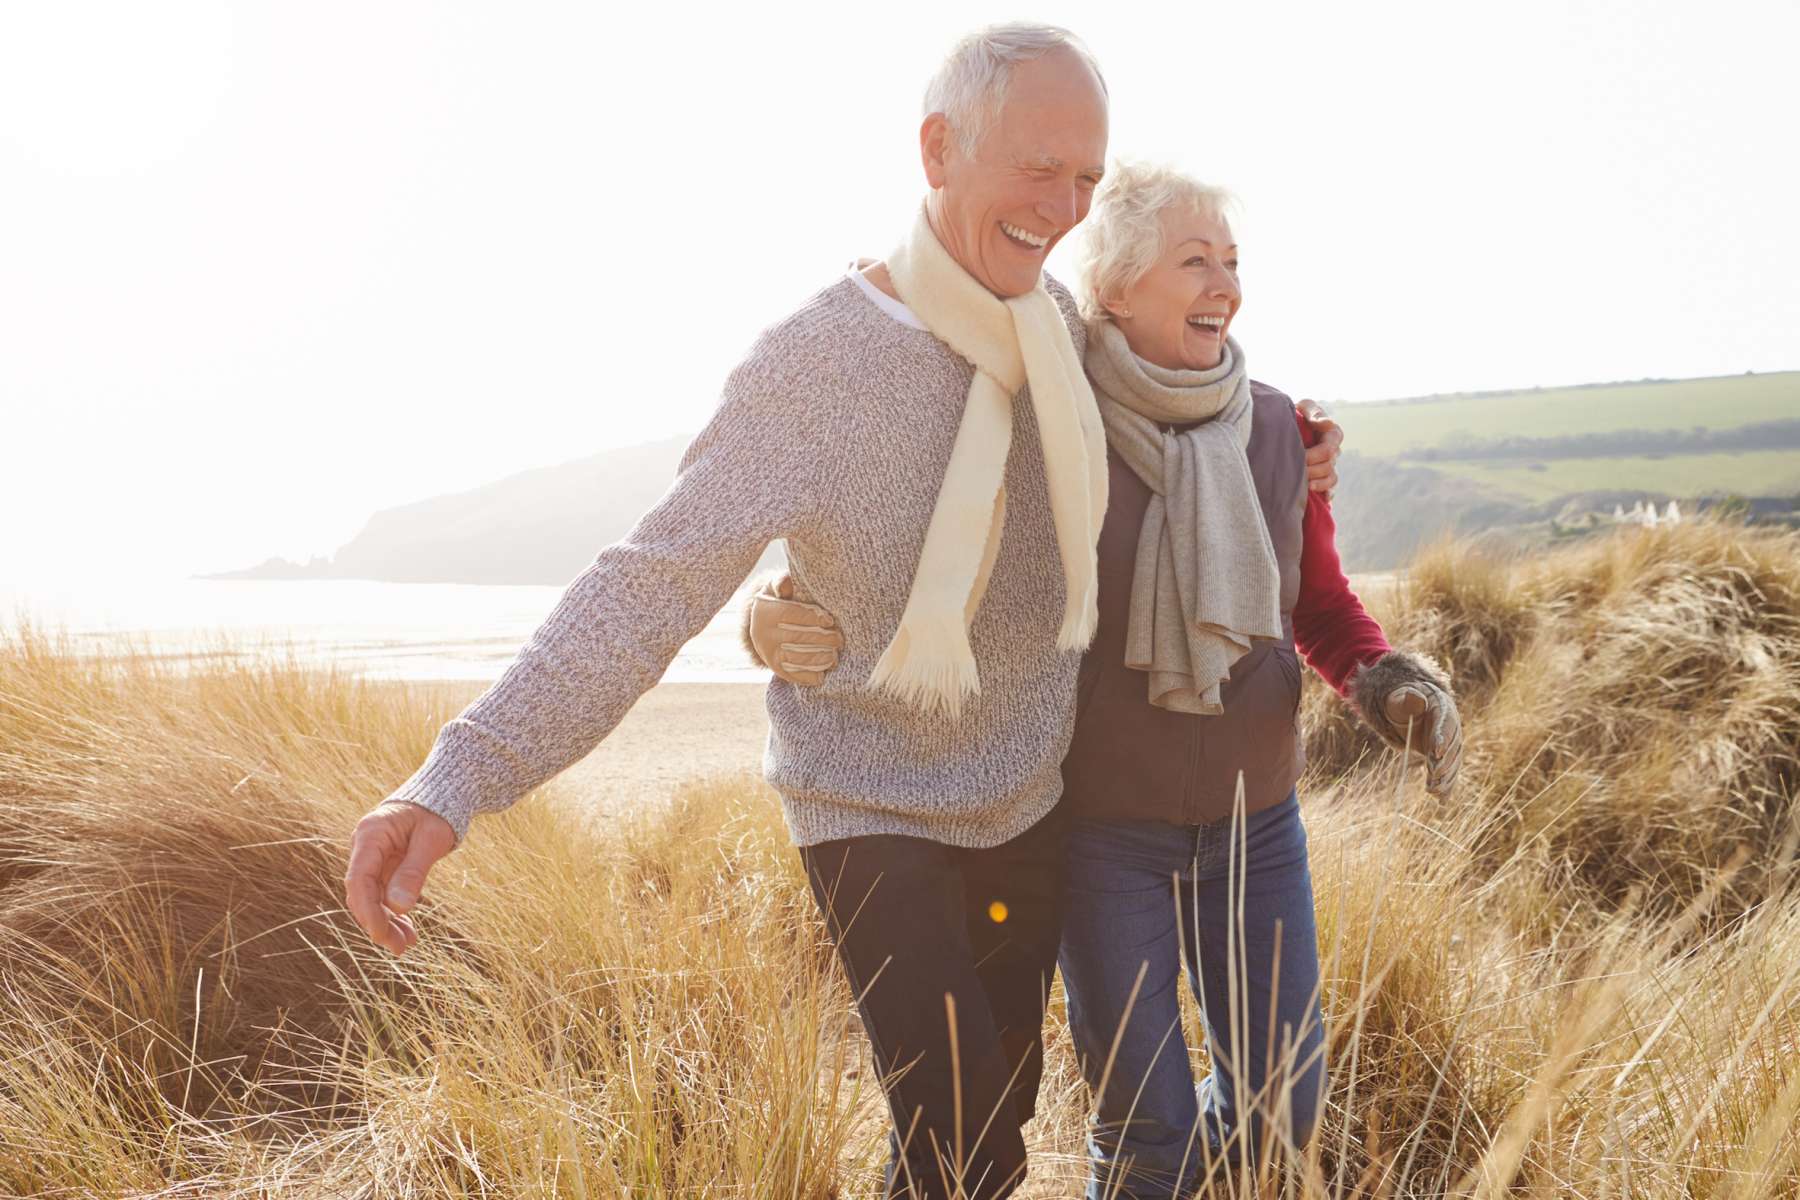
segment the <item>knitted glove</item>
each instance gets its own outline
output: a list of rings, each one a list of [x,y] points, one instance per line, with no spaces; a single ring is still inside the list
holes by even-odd
[[[740,633],[743,645],[752,660],[788,682],[801,686],[818,687],[827,673],[836,667],[843,640],[831,614],[822,607],[792,599],[794,590],[791,575],[770,575],[758,582],[744,608]]]
[[[1427,765],[1427,790],[1437,796],[1449,795],[1461,766],[1463,742],[1461,722],[1447,675],[1429,657],[1393,649],[1376,661],[1357,669],[1350,681],[1351,700],[1367,724],[1393,748],[1406,752],[1410,733],[1411,750],[1420,754]]]

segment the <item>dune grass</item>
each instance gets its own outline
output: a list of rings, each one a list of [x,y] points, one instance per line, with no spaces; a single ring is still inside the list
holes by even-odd
[[[878,1188],[886,1115],[852,1006],[770,793],[752,776],[696,781],[656,808],[600,822],[559,784],[493,818],[439,868],[419,914],[422,944],[400,961],[372,949],[340,909],[344,849],[355,818],[414,768],[449,710],[430,693],[271,661],[178,671],[145,655],[93,663],[48,631],[20,626],[0,647],[0,1195],[858,1197]],[[1528,562],[1499,562],[1450,544],[1421,559],[1394,590],[1389,632],[1449,662],[1465,697],[1470,759],[1457,797],[1433,801],[1312,682],[1305,706],[1314,771],[1303,787],[1318,897],[1331,1077],[1323,1127],[1306,1152],[1211,1186],[1211,1196],[1800,1196],[1800,899],[1792,887],[1800,726],[1800,547],[1792,537],[1705,524],[1625,532]],[[1026,1197],[1073,1196],[1079,1186],[1086,1100],[1056,993]]]

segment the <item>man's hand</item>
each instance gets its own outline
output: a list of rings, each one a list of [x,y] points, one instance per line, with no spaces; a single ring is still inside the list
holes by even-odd
[[[418,935],[407,914],[421,897],[429,868],[456,847],[455,833],[448,821],[428,810],[410,803],[391,801],[380,804],[359,822],[353,834],[345,883],[345,904],[356,921],[375,943],[399,956],[417,942]]]
[[[816,687],[823,683],[824,675],[838,666],[838,654],[844,642],[831,614],[820,606],[793,600],[792,577],[784,574],[756,589],[746,607],[742,635],[750,656],[782,679],[799,686]]]
[[[1338,482],[1335,464],[1341,452],[1344,436],[1342,428],[1328,417],[1323,408],[1315,401],[1306,398],[1298,403],[1297,408],[1315,434],[1316,442],[1305,453],[1309,490],[1323,493],[1328,502]]]

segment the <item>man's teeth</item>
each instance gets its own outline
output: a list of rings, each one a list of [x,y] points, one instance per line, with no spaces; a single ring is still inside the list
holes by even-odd
[[[1040,236],[1029,233],[1021,228],[1006,222],[1001,222],[1003,231],[1011,237],[1040,249],[1046,246],[1049,240],[1048,236]]]
[[[1189,318],[1188,323],[1196,327],[1217,331],[1221,331],[1226,321],[1223,316],[1203,315]]]

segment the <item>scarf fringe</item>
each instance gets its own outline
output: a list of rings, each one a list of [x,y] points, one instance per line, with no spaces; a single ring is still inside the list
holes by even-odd
[[[980,677],[962,620],[911,614],[906,617],[871,674],[867,685],[925,713],[941,713],[952,720],[960,719],[964,698],[980,696]]]
[[[1058,648],[1063,651],[1086,652],[1098,631],[1097,587],[1090,585],[1083,599],[1069,597],[1066,602],[1064,619],[1058,635]]]

